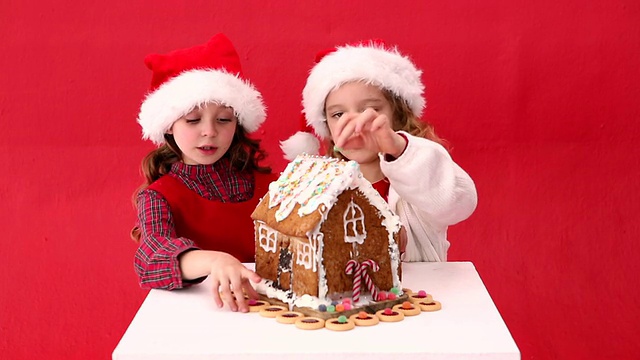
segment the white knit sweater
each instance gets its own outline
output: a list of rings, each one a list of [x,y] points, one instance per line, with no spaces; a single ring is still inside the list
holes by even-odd
[[[408,243],[403,260],[408,261],[446,261],[449,244],[447,237],[448,226],[455,224],[469,217],[477,206],[477,195],[474,183],[468,174],[454,162],[446,150],[440,144],[402,132],[408,138],[408,144],[403,154],[395,160],[388,163],[381,154],[381,169],[390,182],[388,201],[390,205],[399,216],[407,231]]]

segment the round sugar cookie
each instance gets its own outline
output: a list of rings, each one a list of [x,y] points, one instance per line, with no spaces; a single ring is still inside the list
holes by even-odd
[[[353,320],[349,319],[344,319],[347,321],[343,322],[340,322],[338,318],[332,318],[325,321],[325,327],[330,330],[337,331],[346,331],[351,330],[355,328],[355,323]]]
[[[286,311],[284,312],[279,314],[275,317],[277,322],[285,324],[292,324],[294,323],[305,316],[303,313],[292,311]]]
[[[350,318],[355,324],[357,326],[371,326],[376,325],[378,324],[380,320],[379,319],[376,315],[372,315],[365,312],[359,312],[361,313],[351,315]]]
[[[396,322],[401,321],[404,319],[404,315],[402,312],[389,308],[385,308],[387,309],[380,310],[376,312],[376,316],[378,317],[380,321],[385,322]]]
[[[325,327],[325,322],[323,319],[315,317],[304,317],[300,319],[297,319],[294,324],[297,328],[305,330],[313,330],[320,329]]]
[[[283,306],[275,305],[270,305],[270,306],[263,308],[259,313],[261,316],[269,318],[274,318],[280,314],[281,314],[287,311],[288,309]]]
[[[412,292],[410,293],[409,294],[409,300],[414,303],[416,304],[420,302],[426,302],[428,303],[433,301],[432,295],[422,292]]]
[[[420,302],[417,304],[423,312],[424,311],[428,312],[433,311],[437,311],[441,309],[442,307],[440,302],[438,301],[433,300],[430,302]]]
[[[422,312],[421,308],[417,305],[410,302],[410,301],[406,301],[401,304],[396,304],[398,305],[393,306],[393,310],[401,312],[406,316],[414,316],[419,314]]]
[[[249,310],[251,312],[260,312],[261,310],[270,306],[270,303],[260,300],[254,300],[250,299],[248,302]]]

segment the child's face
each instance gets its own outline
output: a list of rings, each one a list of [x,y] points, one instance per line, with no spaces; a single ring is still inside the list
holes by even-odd
[[[347,116],[352,119],[369,108],[373,109],[379,114],[383,114],[392,120],[393,113],[391,105],[384,95],[381,89],[374,85],[370,85],[360,82],[349,82],[342,85],[338,88],[330,92],[325,101],[325,111],[327,122],[332,138],[335,139],[335,125],[342,116]],[[377,153],[366,149],[351,149],[339,151],[348,159],[353,160],[361,164],[379,161]],[[357,138],[354,142],[357,144]]]
[[[182,160],[185,164],[194,165],[200,164],[205,165],[213,164],[221,158],[227,151],[231,145],[238,122],[235,116],[232,108],[213,103],[209,103],[201,108],[197,108],[176,121],[172,126],[168,133],[173,135],[175,141],[182,153]]]

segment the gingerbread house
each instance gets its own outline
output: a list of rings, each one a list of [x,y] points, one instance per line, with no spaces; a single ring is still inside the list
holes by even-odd
[[[312,298],[322,304],[344,297],[352,297],[355,292],[361,292],[363,298],[374,291],[389,291],[392,287],[400,288],[400,258],[397,240],[400,224],[398,216],[393,213],[387,203],[363,176],[356,162],[302,154],[290,163],[278,179],[270,184],[269,191],[262,199],[252,215],[255,227],[256,261],[256,271],[262,278],[270,297],[276,297],[285,302],[301,305],[295,301]]]

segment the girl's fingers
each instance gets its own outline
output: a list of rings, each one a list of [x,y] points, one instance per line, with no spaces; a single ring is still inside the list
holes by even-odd
[[[250,281],[247,281],[243,283],[243,288],[248,297],[252,299],[258,299],[259,297],[259,295],[252,285],[248,282]]]
[[[241,312],[248,312],[248,307],[245,300],[244,296],[243,287],[244,289],[243,279],[239,277],[237,278],[234,277],[231,281],[231,284],[234,290],[235,297],[234,299],[238,307]]]
[[[377,142],[375,138],[376,134],[373,133],[375,129],[384,127],[388,121],[386,116],[380,115],[372,109],[366,109],[365,111],[359,114],[354,118],[349,119],[348,123],[342,124],[342,132],[338,133],[335,143],[338,146],[346,149],[352,146],[355,148],[359,148],[367,144],[369,144],[374,147]],[[361,141],[351,141],[357,138]],[[369,150],[378,150],[373,148]]]
[[[388,119],[386,115],[380,115],[375,118],[371,123],[370,131],[375,132],[379,130],[379,129],[383,129],[388,122]]]
[[[342,129],[335,129],[337,130],[335,135],[338,137],[334,140],[334,141],[338,147],[343,147],[343,146],[349,138],[351,138],[354,134],[355,127],[356,123],[354,121],[350,121],[346,123],[345,123]]]
[[[245,268],[243,275],[242,284],[243,289],[248,296],[253,299],[257,299],[259,296],[251,284],[251,282],[256,283],[260,282],[262,280],[260,276],[256,273],[250,270]]]
[[[229,306],[232,311],[236,311],[238,310],[236,302],[233,294],[231,290],[230,285],[229,279],[225,279],[220,285],[220,292],[222,297],[225,302],[229,304]]]
[[[220,308],[224,305],[220,295],[220,288],[219,282],[215,281],[213,281],[212,288],[212,292],[214,301],[216,305]]]
[[[370,108],[368,108],[357,117],[354,121],[356,122],[355,131],[357,133],[361,133],[365,131],[372,126],[369,125],[379,117],[376,111]]]
[[[249,310],[248,305],[245,298],[245,290],[247,295],[252,298],[257,299],[258,295],[250,284],[250,279],[257,283],[261,280],[260,276],[254,272],[244,267],[243,267],[238,276],[231,279],[231,286],[233,287],[235,296],[235,300],[238,306],[238,309],[242,312],[248,312]]]
[[[343,130],[346,124],[347,124],[351,121],[352,115],[345,113],[340,117],[336,123],[335,128],[335,135],[339,135]]]

